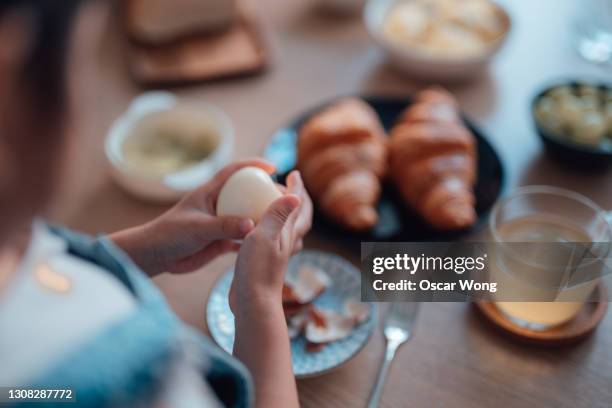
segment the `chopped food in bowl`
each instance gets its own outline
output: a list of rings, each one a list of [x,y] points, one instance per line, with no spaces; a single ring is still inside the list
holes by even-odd
[[[364,11],[364,19],[371,36],[384,50],[393,64],[401,70],[423,78],[441,80],[465,79],[481,71],[501,46],[510,29],[510,17],[501,6],[489,0],[371,0]]]
[[[537,131],[545,146],[554,158],[558,159],[564,165],[586,169],[594,169],[606,167],[612,164],[612,89],[606,85],[598,85],[582,82],[568,82],[547,88],[536,96],[532,105],[532,112]]]
[[[468,56],[475,56],[485,53],[489,47],[503,36],[505,29],[504,22],[498,6],[486,0],[440,0],[436,1],[428,0],[413,0],[398,3],[391,8],[384,22],[383,31],[386,38],[400,46],[405,46],[426,54],[448,58],[460,58]]]
[[[585,84],[577,84],[573,86],[564,85],[554,87],[542,95],[535,103],[534,114],[538,124],[555,135],[576,143],[594,146],[609,144],[612,139],[612,89]]]

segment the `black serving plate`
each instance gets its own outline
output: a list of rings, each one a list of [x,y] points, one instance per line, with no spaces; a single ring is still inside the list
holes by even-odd
[[[448,241],[455,240],[482,225],[486,219],[489,211],[500,195],[504,184],[504,170],[499,157],[484,135],[469,120],[464,118],[466,124],[476,137],[478,154],[478,180],[475,187],[476,209],[479,218],[476,224],[468,230],[456,231],[451,233],[438,231],[432,228],[404,203],[399,193],[390,182],[385,183],[378,207],[380,217],[376,226],[370,231],[359,233],[346,229],[329,218],[315,207],[313,222],[313,232],[328,239],[344,243],[358,251],[360,242],[373,241],[392,241],[409,242]],[[278,181],[283,182],[286,175],[296,166],[296,143],[300,126],[313,115],[338,100],[336,99],[308,111],[277,131],[270,140],[264,151],[264,157],[276,165]],[[412,102],[409,97],[362,96],[377,112],[386,130],[391,129],[400,113]]]
[[[543,96],[555,88],[562,86],[568,86],[571,88],[575,88],[581,85],[588,84],[601,89],[611,89],[607,84],[594,85],[590,82],[586,82],[568,81],[569,82],[558,83],[552,86],[548,86],[537,94],[533,99],[531,107],[531,114],[538,134],[550,156],[559,163],[567,167],[585,170],[600,170],[612,166],[612,141],[595,146],[590,146],[586,144],[581,144],[573,141],[568,137],[562,135],[558,135],[541,126],[534,114],[537,104]]]

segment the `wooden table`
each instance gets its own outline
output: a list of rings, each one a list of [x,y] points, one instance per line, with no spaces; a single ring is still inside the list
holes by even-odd
[[[463,406],[603,407],[612,405],[612,313],[608,315],[593,337],[576,347],[559,350],[538,350],[514,344],[485,326],[468,304],[436,303],[423,305],[415,338],[400,350],[386,386],[381,407],[440,407]],[[210,101],[223,109],[233,118],[238,137],[237,158],[259,154],[273,130],[306,108],[336,95],[361,92],[404,94],[417,86],[385,65],[380,53],[371,43],[360,19],[336,19],[315,14],[307,1],[255,0],[273,52],[273,68],[262,76],[225,81],[175,90],[183,97]],[[559,167],[544,155],[529,116],[530,97],[550,79],[583,77],[610,78],[610,72],[582,61],[572,48],[572,18],[581,2],[567,0],[505,1],[515,24],[507,42],[487,73],[473,82],[451,87],[466,113],[480,124],[504,160],[511,185],[546,184],[577,190],[605,207],[612,208],[612,172],[585,175]],[[76,37],[78,41],[95,41],[100,47],[88,46],[74,60],[69,71],[75,99],[67,160],[67,176],[61,186],[62,194],[51,210],[51,218],[90,233],[108,232],[141,223],[161,213],[165,208],[133,200],[112,183],[105,165],[103,142],[108,125],[125,109],[131,98],[140,91],[128,76],[116,17],[104,20],[106,5],[92,5],[81,19]],[[299,381],[300,400],[305,407],[335,407],[364,406],[383,354],[383,338],[378,331],[362,353],[336,372],[317,378]],[[175,311],[188,323],[205,331],[204,313],[206,299],[214,281],[233,263],[233,256],[226,256],[196,273],[180,277],[164,276],[156,279]],[[346,254],[342,249],[311,236],[307,244]],[[104,26],[101,39],[96,28],[98,23]]]

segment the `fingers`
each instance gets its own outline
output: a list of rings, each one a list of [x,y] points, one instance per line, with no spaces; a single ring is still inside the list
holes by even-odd
[[[287,194],[275,200],[264,214],[257,228],[260,231],[269,239],[277,239],[288,221],[294,212],[300,205],[301,201],[299,197],[293,194]]]
[[[202,233],[205,234],[207,240],[238,239],[244,238],[255,226],[254,221],[248,218],[228,216],[222,217],[207,217],[202,226]]]
[[[301,173],[296,170],[292,170],[287,177],[287,184],[288,188],[292,189],[299,188],[303,188],[303,182],[301,178]]]
[[[312,202],[305,188],[299,171],[292,171],[289,175],[287,179],[288,192],[297,195],[301,200],[301,206],[297,221],[296,222],[296,233],[301,237],[307,233],[311,228],[313,208]]]
[[[297,195],[302,201],[302,206],[307,205],[311,207],[312,205],[310,198],[305,188],[299,171],[292,171],[287,178],[287,192],[293,194]]]
[[[221,169],[206,186],[207,190],[212,202],[215,203],[221,189],[227,180],[237,171],[245,167],[258,167],[270,174],[272,174],[275,170],[274,165],[267,161],[257,158],[250,159],[246,159],[237,161],[230,164]]]

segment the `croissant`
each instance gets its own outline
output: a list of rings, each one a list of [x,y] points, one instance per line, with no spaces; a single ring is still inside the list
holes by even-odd
[[[437,229],[446,231],[462,229],[471,226],[476,220],[475,203],[473,188],[476,178],[476,153],[474,137],[461,121],[456,101],[452,95],[440,88],[429,88],[417,94],[415,103],[406,109],[401,116],[399,122],[391,129],[389,147],[390,153],[390,175],[405,201],[413,208],[430,224]]]
[[[383,128],[375,111],[364,101],[354,98],[347,98],[315,115],[300,128],[297,149],[298,158],[297,167],[301,172],[307,189],[321,210],[338,223],[352,230],[361,231],[372,228],[378,220],[376,205],[381,192],[381,178],[386,174],[387,160],[387,147]]]

